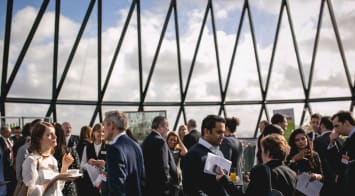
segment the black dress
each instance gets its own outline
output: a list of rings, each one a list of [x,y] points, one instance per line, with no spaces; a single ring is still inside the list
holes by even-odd
[[[100,196],[101,194],[98,188],[94,187],[87,172],[87,171],[84,170],[83,173],[84,174],[83,178],[77,181],[79,195],[88,196]],[[106,144],[102,144],[98,156],[96,156],[95,147],[94,148],[94,143],[91,143],[87,145],[86,151],[87,161],[91,159],[100,160],[105,160],[106,162],[106,152],[107,146]],[[101,195],[106,195],[104,194],[106,187],[104,183],[102,185],[102,190],[103,194]]]
[[[68,196],[75,196],[79,195],[77,191],[77,187],[76,186],[75,181],[66,181],[64,188],[62,190],[63,195]],[[68,169],[79,169],[80,167],[80,161],[79,156],[76,150],[71,148],[70,150],[71,152],[72,157],[74,158],[74,162],[72,164]],[[62,166],[62,160],[63,154],[59,152],[55,152],[54,156],[57,160],[58,164],[58,168],[60,172],[60,170]]]
[[[317,152],[314,152],[313,155],[313,162],[312,164],[312,159],[310,155],[306,155],[304,159],[299,160],[292,163],[291,164],[289,161],[288,166],[298,174],[301,174],[305,172],[310,173],[314,173],[323,175],[322,167],[320,158]],[[291,159],[292,155],[290,155],[288,159],[288,160]]]

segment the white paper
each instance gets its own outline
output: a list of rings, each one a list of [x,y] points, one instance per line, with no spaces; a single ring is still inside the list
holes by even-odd
[[[43,170],[43,179],[47,180],[51,180],[52,179],[56,176],[58,175],[58,173],[53,171],[49,169],[45,169],[47,170]]]
[[[221,168],[226,171],[226,175],[227,174],[229,173],[232,162],[228,160],[223,157],[221,157],[212,153],[208,153],[207,156],[204,169],[204,172],[209,174],[216,175],[215,168],[217,166]]]
[[[297,182],[296,189],[301,192],[308,196],[318,196],[321,189],[323,185],[324,184],[317,180],[311,181],[309,181],[310,177],[311,176],[307,173],[300,174],[302,175],[297,176]]]
[[[100,172],[98,168],[87,163],[84,166],[84,167],[87,171],[91,181],[94,186],[96,186],[97,180],[99,178],[100,174]]]

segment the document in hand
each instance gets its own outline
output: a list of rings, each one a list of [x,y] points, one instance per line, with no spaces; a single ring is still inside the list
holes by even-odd
[[[93,185],[96,186],[97,182],[97,180],[99,177],[100,172],[98,168],[87,163],[85,164],[85,168],[88,174]]]
[[[317,180],[313,181],[309,181],[310,177],[311,176],[307,173],[304,173],[298,176],[297,177],[297,182],[296,189],[301,192],[308,196],[318,196],[321,189],[323,185],[324,184]]]
[[[204,169],[204,172],[210,174],[215,175],[217,174],[215,170],[216,168],[216,166],[224,170],[226,175],[229,173],[232,162],[228,160],[223,157],[216,155],[212,153],[208,153],[207,156]]]

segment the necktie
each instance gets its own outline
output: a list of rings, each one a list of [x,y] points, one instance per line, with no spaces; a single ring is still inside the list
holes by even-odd
[[[10,152],[10,159],[12,163],[13,161],[13,151],[11,141],[10,143],[9,139],[6,139],[7,146]]]

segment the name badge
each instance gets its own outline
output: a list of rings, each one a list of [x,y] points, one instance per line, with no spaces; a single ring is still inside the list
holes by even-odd
[[[43,177],[45,180],[49,180],[53,179],[57,174],[58,176],[58,173],[51,170],[43,170]]]
[[[349,163],[350,158],[347,154],[347,153],[343,155],[342,154],[341,162],[344,164],[348,165]]]
[[[106,155],[107,153],[107,151],[101,151],[102,156],[103,155]]]

